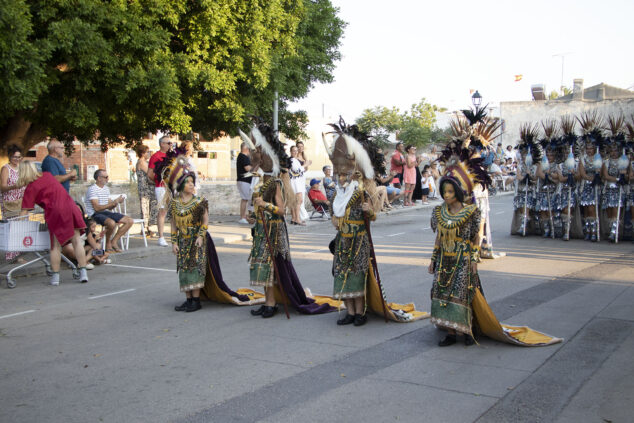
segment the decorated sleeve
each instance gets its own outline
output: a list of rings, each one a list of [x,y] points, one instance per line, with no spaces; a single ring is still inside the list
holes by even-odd
[[[479,231],[481,219],[481,212],[479,208],[476,208],[473,213],[470,220],[470,228],[471,240],[470,238],[472,248],[471,249],[471,253],[472,255],[471,260],[476,262],[479,261],[479,246],[480,242],[479,235]]]

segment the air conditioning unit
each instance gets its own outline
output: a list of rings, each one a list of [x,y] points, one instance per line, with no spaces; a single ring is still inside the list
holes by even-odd
[[[92,180],[94,180],[94,174],[99,168],[99,166],[97,165],[87,165],[86,169],[86,181],[88,182]]]
[[[546,100],[545,89],[545,85],[543,84],[536,84],[531,86],[531,89],[533,100]]]

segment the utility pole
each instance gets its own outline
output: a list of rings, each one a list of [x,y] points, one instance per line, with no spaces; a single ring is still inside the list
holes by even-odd
[[[572,54],[572,52],[568,52],[564,53],[561,53],[555,54],[551,57],[561,57],[561,62],[562,66],[561,71],[560,90],[562,97],[564,94],[564,82],[563,84],[564,76],[564,66],[565,56]]]
[[[278,132],[278,93],[279,92],[275,91],[273,105],[273,129]]]

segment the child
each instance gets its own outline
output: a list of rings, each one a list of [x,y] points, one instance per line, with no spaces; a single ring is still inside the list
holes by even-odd
[[[204,285],[207,268],[207,261],[206,238],[208,219],[208,204],[206,199],[195,195],[195,173],[190,170],[186,161],[181,160],[181,155],[174,160],[175,163],[166,170],[166,180],[173,196],[168,205],[168,212],[171,216],[171,234],[172,252],[177,256],[177,268],[179,279],[180,290],[186,294],[186,301],[179,306],[174,307],[176,311],[194,312],[201,309],[200,298],[200,290]]]
[[[426,200],[429,194],[429,185],[431,181],[431,178],[430,173],[428,169],[424,169],[421,179],[422,195],[422,204],[428,204],[430,203]]]
[[[95,266],[90,262],[91,258],[97,264],[109,263],[108,253],[104,252],[104,254],[98,255],[92,255],[93,251],[101,250],[101,237],[97,238],[95,234],[96,224],[91,218],[87,218],[85,221],[87,227],[86,232],[79,237],[84,241],[84,250],[87,261],[86,268],[88,270],[92,270]],[[76,261],[76,255],[73,246],[69,243],[62,248],[62,254],[68,258]],[[103,231],[101,235],[103,237]]]

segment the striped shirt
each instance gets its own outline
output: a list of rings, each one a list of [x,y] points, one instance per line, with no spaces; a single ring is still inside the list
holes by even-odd
[[[110,194],[109,188],[105,184],[103,188],[101,188],[96,184],[92,184],[88,189],[85,196],[85,202],[86,214],[91,217],[95,212],[91,200],[96,199],[99,205],[104,205],[108,203]]]

